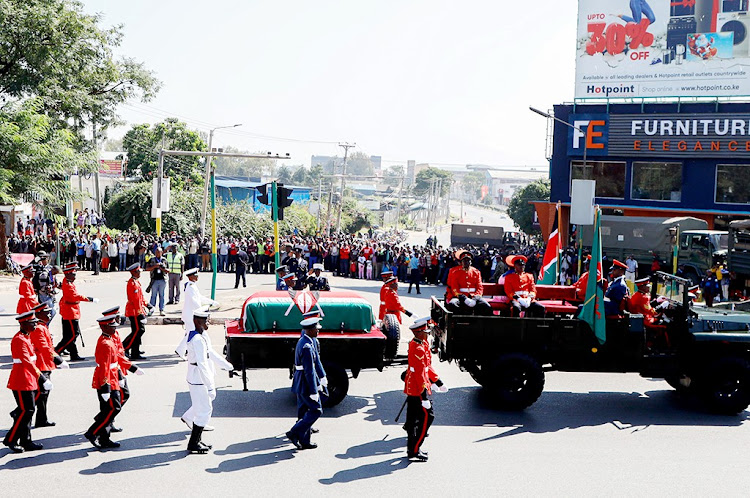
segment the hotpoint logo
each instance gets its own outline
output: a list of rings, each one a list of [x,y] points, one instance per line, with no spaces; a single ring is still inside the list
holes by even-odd
[[[599,85],[588,85],[586,88],[586,93],[590,95],[598,95],[608,97],[611,95],[615,96],[633,94],[635,93],[635,85],[633,84],[628,85],[620,84],[619,86]]]

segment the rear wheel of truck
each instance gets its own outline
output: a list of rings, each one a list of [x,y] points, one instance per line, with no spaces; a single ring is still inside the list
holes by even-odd
[[[382,331],[386,338],[385,350],[384,355],[386,359],[392,359],[396,356],[400,339],[400,325],[396,316],[392,314],[386,314],[383,321]]]
[[[671,376],[664,379],[678,394],[686,394],[684,395],[692,394],[694,390],[693,387],[692,381],[686,387],[681,381],[682,377],[678,376]]]
[[[700,392],[710,409],[722,414],[735,415],[746,409],[750,403],[750,362],[741,357],[727,356],[716,360],[706,371],[706,378],[700,381]]]
[[[489,392],[493,400],[501,409],[510,410],[522,410],[533,404],[539,397],[543,390],[545,381],[544,372],[539,362],[529,355],[521,353],[509,353],[501,356],[491,365],[487,372],[483,372],[483,385]]]
[[[321,392],[321,400],[323,407],[329,408],[338,404],[347,396],[349,385],[349,380],[348,375],[345,369],[336,363],[330,362],[324,362],[323,366],[326,372],[326,376],[328,380],[327,394]]]

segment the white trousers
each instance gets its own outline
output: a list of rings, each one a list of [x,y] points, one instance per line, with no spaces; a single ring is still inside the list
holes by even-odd
[[[212,413],[212,401],[209,396],[208,391],[205,385],[195,385],[189,384],[189,389],[192,405],[183,415],[182,419],[204,428],[210,420]]]

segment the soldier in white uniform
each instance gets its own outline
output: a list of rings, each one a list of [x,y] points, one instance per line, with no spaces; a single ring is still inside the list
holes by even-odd
[[[197,285],[198,275],[198,268],[194,268],[184,272],[189,281],[185,283],[184,296],[184,303],[181,317],[185,330],[185,334],[175,351],[182,359],[185,359],[188,338],[188,334],[193,328],[193,313],[204,306],[209,305],[218,305],[218,302],[202,295],[199,290]]]
[[[201,442],[202,433],[207,426],[212,414],[212,403],[216,396],[215,375],[214,362],[221,368],[228,371],[233,369],[232,365],[212,349],[210,337],[207,333],[209,312],[203,308],[193,312],[193,330],[189,332],[187,344],[187,358],[188,364],[187,379],[192,405],[183,415],[181,419],[192,431],[187,449],[191,453],[206,454],[211,446]]]

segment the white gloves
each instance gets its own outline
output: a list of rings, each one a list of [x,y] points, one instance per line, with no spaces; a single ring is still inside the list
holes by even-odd
[[[209,398],[212,401],[216,399],[216,390],[214,389],[210,389],[208,390]]]
[[[225,360],[224,359],[224,364],[222,365],[222,369],[228,371],[232,371],[234,367],[233,366],[231,363]]]
[[[476,304],[476,300],[471,298],[466,298],[464,302],[464,304],[468,306],[469,307],[474,307]]]
[[[531,299],[527,297],[521,297],[517,299],[518,302],[522,307],[527,308],[529,307],[531,303]]]
[[[217,306],[217,307],[219,306],[219,302],[214,300],[212,300],[210,304],[212,305],[210,306]]]
[[[327,377],[322,377],[320,380],[320,382],[321,386],[326,387],[328,387],[328,381]]]
[[[110,398],[110,393],[103,393],[102,395],[101,393],[101,398],[106,402],[108,402]]]
[[[454,306],[457,306],[459,304],[459,300],[458,298],[454,298],[450,300],[449,303],[450,304]]]
[[[423,400],[421,403],[422,407],[425,409],[429,410],[431,407],[431,402],[428,400]]]
[[[121,380],[118,381],[118,382],[121,388],[124,388],[125,386],[125,380],[123,379]]]
[[[43,383],[43,386],[44,390],[49,391],[51,391],[53,388],[53,384],[50,379],[46,379]]]
[[[93,299],[92,297],[92,302],[94,303],[98,303],[100,301],[99,298],[94,297]]]
[[[63,362],[56,368],[63,369],[69,369],[70,367],[69,363],[67,361],[63,360]]]
[[[448,387],[444,384],[442,386],[438,386],[438,385],[433,383],[431,386],[432,391],[442,393],[444,393],[448,391]]]
[[[311,394],[310,397],[313,401],[318,402],[320,397],[319,394],[315,393],[317,394]]]
[[[669,307],[669,301],[662,301],[656,308],[657,310],[666,309]]]
[[[136,375],[141,376],[145,375],[145,371],[141,368],[140,367],[134,372],[135,374]]]

